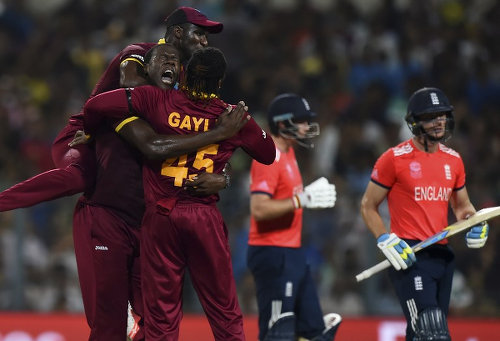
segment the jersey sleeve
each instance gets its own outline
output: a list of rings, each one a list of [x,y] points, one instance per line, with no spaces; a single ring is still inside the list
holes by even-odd
[[[132,121],[131,117],[135,118],[139,116],[143,117],[147,120],[150,114],[154,114],[156,110],[152,110],[157,100],[158,93],[153,86],[142,86],[135,88],[118,89],[100,94],[90,99],[84,106],[84,122],[85,130],[90,132],[95,131],[99,125],[103,124],[103,119],[109,119],[112,123],[113,128],[117,129],[122,127],[127,123]]]
[[[130,116],[128,103],[126,89],[118,89],[106,92],[97,95],[89,99],[84,106],[84,127],[85,131],[90,133],[93,132],[108,119],[121,120]]]
[[[269,134],[266,133],[256,122],[252,117],[249,122],[242,128],[239,134],[242,149],[255,160],[262,164],[269,165],[274,162],[276,155],[276,148],[274,142]]]
[[[390,189],[394,183],[396,179],[396,174],[393,159],[394,158],[393,154],[392,149],[389,149],[379,157],[375,164],[371,174],[371,181],[387,189]]]
[[[279,176],[279,169],[276,163],[269,165],[265,165],[253,159],[251,166],[250,175],[251,179],[250,190],[252,194],[267,194],[272,198],[278,184]]]
[[[132,61],[136,62],[142,66],[144,66],[144,56],[147,52],[145,48],[144,47],[139,45],[138,45],[133,44],[129,45],[120,52],[120,64],[124,61]]]
[[[454,192],[455,191],[462,189],[465,185],[466,181],[466,176],[465,169],[463,161],[461,157],[459,157],[457,163],[457,172],[456,183],[454,188]]]

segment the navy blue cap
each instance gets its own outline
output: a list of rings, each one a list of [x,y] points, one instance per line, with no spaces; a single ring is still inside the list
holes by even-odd
[[[432,87],[428,87],[417,90],[413,93],[409,100],[407,110],[407,117],[411,116],[415,119],[418,119],[418,116],[425,114],[443,112],[448,112],[453,111],[453,107],[450,103],[447,97],[442,90]]]

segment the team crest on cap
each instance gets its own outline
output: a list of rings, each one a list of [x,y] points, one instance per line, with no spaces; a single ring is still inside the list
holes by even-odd
[[[433,105],[438,105],[440,104],[439,99],[436,93],[435,92],[431,92],[430,95],[431,101]]]

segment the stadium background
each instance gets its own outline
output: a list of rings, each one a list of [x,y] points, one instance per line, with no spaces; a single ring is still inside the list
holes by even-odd
[[[253,116],[264,122],[266,106],[275,95],[282,92],[296,92],[307,98],[318,115],[322,131],[312,152],[297,151],[305,183],[324,175],[337,185],[338,200],[335,209],[305,213],[304,243],[312,261],[324,310],[338,312],[351,319],[392,317],[400,314],[398,303],[385,275],[378,275],[360,284],[355,283],[354,275],[381,259],[374,239],[364,226],[359,214],[360,197],[368,181],[372,165],[381,152],[410,135],[403,118],[409,93],[424,85],[438,86],[446,92],[455,108],[456,126],[454,138],[447,144],[461,153],[466,167],[468,192],[476,208],[500,205],[500,23],[500,3],[494,0],[459,1],[455,0],[214,0],[200,1],[0,0],[0,190],[51,168],[50,145],[71,114],[78,112],[107,63],[120,49],[132,42],[155,41],[164,34],[163,18],[179,5],[194,6],[225,25],[223,33],[209,37],[210,44],[224,50],[229,64],[222,97],[227,102],[246,101]],[[41,204],[30,208],[0,214],[0,309],[2,313],[16,312],[78,314],[83,312],[72,245],[71,222],[76,196]],[[491,321],[500,336],[500,272],[500,219],[492,220],[489,241],[480,251],[467,249],[462,235],[451,239],[458,261],[451,306],[451,317]],[[249,159],[242,153],[233,156],[233,185],[222,193],[219,205],[230,231],[235,276],[244,313],[251,318],[256,312],[252,280],[245,266],[246,240],[248,225],[248,179]],[[185,285],[185,312],[196,316],[202,312],[192,288]]]

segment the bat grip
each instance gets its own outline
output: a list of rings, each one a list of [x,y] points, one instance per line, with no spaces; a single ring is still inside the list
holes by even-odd
[[[356,276],[356,278],[357,282],[361,282],[362,280],[366,279],[379,272],[391,266],[390,262],[387,259],[365,270]]]

